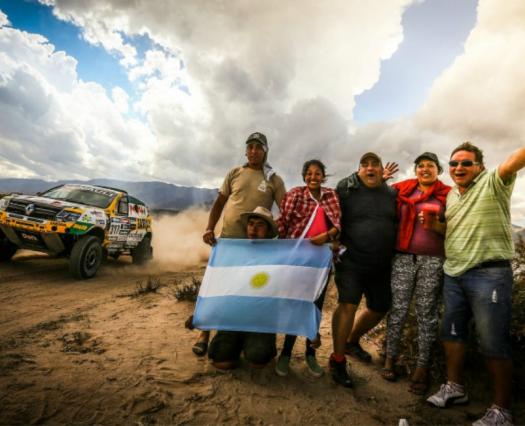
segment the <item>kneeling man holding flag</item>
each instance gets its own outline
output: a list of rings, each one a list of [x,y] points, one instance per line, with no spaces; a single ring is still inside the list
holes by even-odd
[[[328,246],[314,246],[307,240],[271,240],[277,233],[277,228],[270,211],[258,206],[254,211],[242,214],[248,239],[219,239],[212,251],[199,293],[193,321],[194,327],[206,330],[219,330],[210,345],[209,356],[217,368],[230,369],[236,366],[242,351],[245,359],[254,367],[265,366],[276,354],[275,333],[280,333],[305,336],[314,339],[319,328],[321,314],[314,302],[320,295],[327,280],[331,263],[331,251]]]

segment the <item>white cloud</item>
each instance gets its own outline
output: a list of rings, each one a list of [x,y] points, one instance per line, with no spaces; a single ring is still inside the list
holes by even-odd
[[[130,80],[134,81],[140,78],[155,76],[164,79],[169,79],[174,81],[179,79],[183,76],[182,67],[182,62],[177,56],[161,50],[150,50],[146,52],[144,61],[140,64],[130,69],[129,76]]]
[[[115,106],[120,113],[124,114],[128,112],[129,108],[129,96],[122,88],[118,87],[114,87],[112,90],[112,98],[115,105]]]
[[[114,93],[116,103],[106,95],[105,89],[95,83],[86,83],[79,80],[76,74],[76,61],[62,52],[55,51],[53,46],[43,37],[3,26],[0,30],[0,128],[0,176],[18,176],[23,175],[51,179],[64,178],[117,177],[130,179],[149,175],[153,138],[146,126],[136,120],[123,118],[119,110],[123,101],[123,94],[117,89]]]
[[[487,150],[487,157],[492,164],[503,160],[511,151],[523,145],[525,138],[525,121],[523,117],[525,109],[525,63],[522,58],[525,47],[525,2],[518,0],[509,0],[505,2],[494,0],[481,0],[478,7],[478,22],[465,43],[465,53],[435,81],[427,101],[415,120],[418,126],[439,134],[452,136],[458,141],[471,140]]]
[[[126,13],[114,15],[110,20],[101,20],[97,19],[98,13],[102,12],[106,9],[102,1],[96,6],[97,10],[89,3],[82,1],[75,1],[70,4],[76,8],[78,13],[70,13],[68,9],[57,7],[53,9],[54,14],[60,19],[72,22],[83,29],[82,34],[85,40],[90,43],[96,45],[100,45],[108,51],[118,54],[121,59],[120,61],[123,66],[131,66],[136,64],[137,51],[131,43],[125,41],[123,36],[127,31],[129,25]],[[41,2],[51,6],[56,2],[47,0]]]
[[[323,3],[312,0],[301,2],[300,7],[293,1],[246,2],[242,0],[227,2],[180,2],[175,6],[171,1],[141,1],[129,2],[101,0],[89,2],[52,0],[56,16],[79,25],[87,40],[119,53],[120,57],[133,57],[135,61],[126,61],[130,79],[140,92],[133,109],[144,115],[156,139],[156,156],[152,167],[157,178],[188,184],[218,184],[229,167],[243,161],[244,138],[255,129],[268,133],[272,147],[271,161],[284,169],[285,178],[296,177],[300,165],[294,165],[297,157],[293,144],[318,157],[319,142],[347,142],[353,128],[352,117],[355,96],[372,86],[378,80],[381,60],[393,54],[403,37],[401,22],[402,12],[413,0],[373,1],[365,3],[358,0]],[[126,53],[125,48],[132,36],[146,34],[157,44],[142,60]],[[336,157],[326,151],[327,157]],[[322,118],[315,116],[317,110]]]
[[[244,138],[256,129],[269,135],[271,161],[290,186],[298,182],[301,163],[312,156],[323,159],[334,176],[329,184],[356,169],[359,155],[366,150],[377,150],[385,160],[398,160],[403,168],[402,177],[412,176],[412,161],[421,151],[432,150],[445,162],[452,148],[467,138],[485,149],[488,166],[494,166],[524,142],[525,66],[521,56],[525,48],[525,4],[520,0],[483,0],[479,2],[477,23],[465,44],[465,52],[435,81],[423,109],[412,117],[355,128],[352,115],[356,95],[373,86],[379,78],[381,60],[389,58],[402,40],[401,16],[411,0],[333,1],[278,1],[182,2],[101,0],[47,0],[57,17],[78,24],[86,40],[116,54],[128,73],[131,83],[138,90],[129,97],[119,89],[113,89],[110,99],[98,84],[78,82],[75,59],[56,51],[44,38],[3,27],[0,45],[0,106],[8,122],[25,124],[2,129],[0,173],[7,161],[21,169],[51,176],[72,173],[93,177],[115,172],[108,159],[115,155],[119,160],[119,175],[135,179],[145,176],[188,185],[218,185],[228,168],[243,161]],[[133,44],[133,36],[146,34],[154,43],[143,59]],[[517,180],[514,212],[525,216],[523,179]],[[43,146],[64,146],[69,143],[65,157],[48,162]],[[145,123],[125,118],[121,114],[144,117]],[[59,160],[68,165],[58,168]],[[81,164],[73,170],[70,164]]]
[[[6,26],[10,25],[10,23],[8,19],[7,15],[0,10],[0,27]]]

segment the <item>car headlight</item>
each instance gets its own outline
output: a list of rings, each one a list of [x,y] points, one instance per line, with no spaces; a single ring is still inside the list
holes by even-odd
[[[80,213],[71,212],[69,211],[63,210],[57,214],[56,219],[59,222],[74,222],[78,220],[81,215]]]
[[[0,198],[0,210],[6,210],[9,204],[10,199],[6,198],[2,198],[1,200]]]

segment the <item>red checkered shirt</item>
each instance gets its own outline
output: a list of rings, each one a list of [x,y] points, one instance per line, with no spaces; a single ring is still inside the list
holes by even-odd
[[[280,207],[281,214],[277,221],[278,225],[280,238],[299,238],[307,225],[311,216],[315,210],[317,202],[311,194],[307,186],[293,188],[285,194]],[[341,227],[340,223],[341,211],[339,201],[335,190],[328,188],[321,188],[321,195],[319,203],[323,208],[329,222],[340,231]]]

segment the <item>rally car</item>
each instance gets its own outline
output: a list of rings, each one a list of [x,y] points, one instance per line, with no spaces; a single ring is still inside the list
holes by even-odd
[[[108,255],[116,258],[122,254],[131,254],[133,263],[140,264],[150,259],[153,252],[151,245],[152,236],[151,219],[147,206],[141,201],[122,190],[108,187],[80,184],[68,184],[55,187],[35,196],[13,194],[0,199],[0,261],[7,261],[21,248],[45,252],[55,256],[69,256],[70,272],[79,280],[94,277],[101,263]]]

